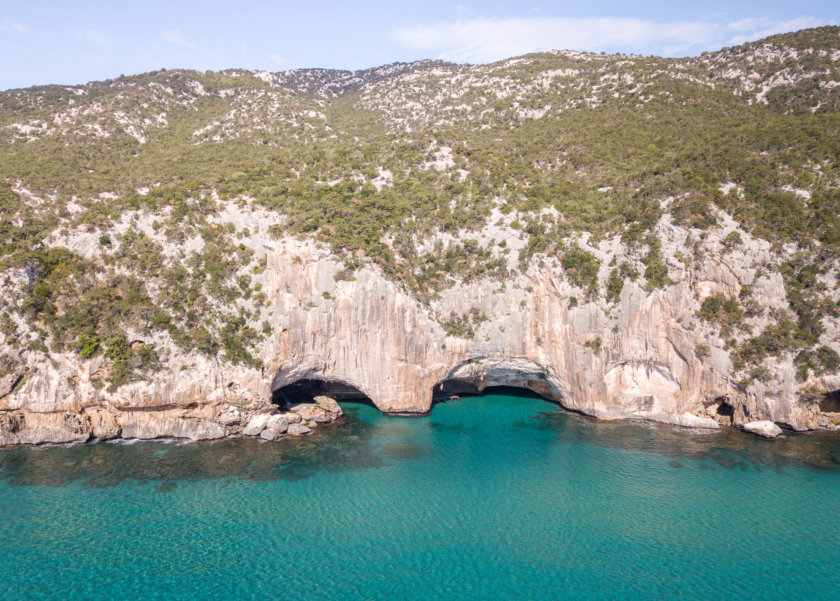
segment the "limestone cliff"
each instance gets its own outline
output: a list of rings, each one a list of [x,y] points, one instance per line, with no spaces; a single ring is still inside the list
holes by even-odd
[[[769,257],[769,245],[750,240],[743,250],[718,259],[714,254],[692,269],[671,267],[672,285],[650,292],[629,279],[614,304],[601,299],[571,303],[570,297],[585,298],[585,292],[570,283],[556,257],[538,257],[525,271],[503,282],[490,279],[454,286],[429,305],[421,304],[371,266],[358,269],[353,280],[335,280],[345,264],[313,240],[290,238],[269,241],[261,232],[262,213],[245,208],[229,213],[236,226],[251,231],[250,243],[266,267],[259,280],[268,300],[260,310],[272,333],[258,347],[262,368],[247,368],[179,350],[162,335],[156,342],[169,353],[165,368],[146,381],[125,385],[112,392],[94,385],[104,359],[80,360],[79,356],[26,353],[13,388],[8,385],[0,401],[1,444],[77,441],[97,437],[209,439],[235,433],[228,418],[231,411],[260,412],[271,406],[272,391],[300,380],[316,379],[347,384],[367,395],[382,412],[419,414],[429,411],[442,383],[481,390],[490,385],[526,387],[573,410],[597,417],[647,419],[702,429],[766,419],[797,430],[832,426],[838,416],[799,402],[792,363],[780,362],[772,383],[745,388],[733,381],[731,362],[722,341],[696,317],[702,298],[720,290],[737,294],[741,281],[750,280]],[[436,315],[481,313],[471,337],[448,335]],[[771,272],[756,281],[764,304],[785,303],[785,289]],[[675,251],[692,232],[670,225],[666,219],[658,227],[659,236]],[[591,250],[605,256],[627,252],[621,245],[605,241]],[[705,244],[715,247],[725,230],[708,237]],[[710,346],[708,356],[699,357],[696,348],[700,343]],[[838,383],[826,377],[825,387],[832,390]]]

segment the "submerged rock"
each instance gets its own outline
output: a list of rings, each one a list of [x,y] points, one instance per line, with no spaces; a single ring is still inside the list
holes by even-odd
[[[296,436],[308,434],[312,431],[309,427],[298,424],[290,424],[287,431],[289,435],[290,434]]]
[[[748,422],[743,425],[743,430],[750,433],[766,438],[771,439],[776,438],[782,434],[783,432],[781,428],[773,422],[768,420],[762,420],[760,421]]]

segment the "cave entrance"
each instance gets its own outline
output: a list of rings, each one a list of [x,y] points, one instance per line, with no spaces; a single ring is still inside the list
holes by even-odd
[[[716,412],[717,416],[727,417],[731,418],[734,417],[735,409],[733,405],[724,400],[718,406]]]
[[[840,413],[840,389],[826,393],[819,401],[819,406],[821,412],[828,413]]]
[[[475,357],[456,366],[432,388],[432,402],[441,402],[453,397],[481,395],[485,393],[508,394],[512,396],[523,395],[528,391],[553,403],[562,406],[563,392],[550,380],[548,372],[543,366],[524,358]]]
[[[518,397],[538,397],[558,406],[562,406],[558,400],[553,397],[547,385],[540,385],[536,381],[527,386],[522,386],[499,384],[490,385],[479,388],[475,383],[453,379],[440,381],[433,389],[433,403],[445,402],[463,397],[491,395],[502,395]]]
[[[316,396],[329,396],[339,402],[349,401],[367,404],[373,404],[370,398],[358,389],[342,382],[336,381],[313,379],[302,379],[276,389],[272,393],[271,403],[285,409],[302,403],[311,403]]]
[[[731,403],[730,403],[728,398],[724,396],[725,397],[718,397],[713,401],[718,405],[710,407],[708,411],[713,419],[722,425],[732,425],[734,422],[734,418],[736,410],[735,406]]]

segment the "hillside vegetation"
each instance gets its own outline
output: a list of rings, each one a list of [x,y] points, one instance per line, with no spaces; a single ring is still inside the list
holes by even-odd
[[[840,27],[825,27],[782,35],[689,59],[562,52],[540,53],[477,66],[428,61],[358,71],[304,70],[280,73],[163,71],[76,86],[46,86],[0,93],[0,264],[4,305],[0,319],[10,366],[17,352],[72,353],[111,361],[106,384],[114,388],[158,370],[162,359],[154,345],[135,342],[158,332],[182,347],[236,363],[259,365],[252,346],[270,333],[259,312],[266,302],[256,278],[265,267],[253,254],[253,235],[220,216],[232,206],[263,211],[272,236],[312,236],[345,260],[347,279],[362,265],[374,265],[410,295],[429,305],[453,283],[489,278],[504,286],[508,277],[543,257],[555,257],[580,293],[573,302],[616,303],[625,281],[638,281],[650,292],[672,284],[656,226],[664,221],[691,230],[695,243],[676,258],[687,268],[702,258],[702,238],[730,216],[750,237],[770,241],[779,260],[766,268],[782,273],[789,301],[788,309],[761,307],[746,281],[738,296],[705,298],[698,316],[721,334],[745,384],[770,377],[763,360],[786,353],[795,355],[800,377],[837,370],[840,360],[823,338],[838,316],[836,284],[840,239]],[[468,335],[483,316],[440,316],[441,323],[454,335]],[[607,261],[594,250],[612,239],[624,250]],[[722,253],[745,244],[737,230],[727,237]],[[97,249],[82,256],[74,247],[91,241]]]

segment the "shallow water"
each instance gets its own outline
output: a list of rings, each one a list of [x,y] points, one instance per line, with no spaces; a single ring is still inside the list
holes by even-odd
[[[840,436],[800,435],[769,443],[735,432],[711,434],[621,422],[602,423],[559,412],[544,400],[507,392],[440,404],[425,418],[384,417],[370,406],[346,404],[346,422],[301,440],[266,443],[250,440],[184,445],[157,442],[0,451],[0,597],[4,599],[242,599],[259,597],[289,599],[840,599]]]

